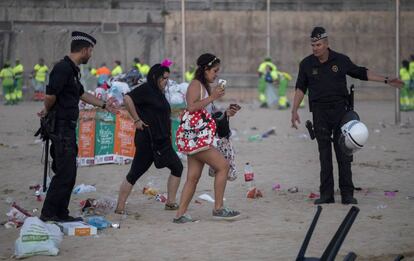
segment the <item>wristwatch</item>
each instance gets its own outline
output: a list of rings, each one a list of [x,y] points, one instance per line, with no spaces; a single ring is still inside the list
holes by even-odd
[[[102,106],[100,107],[103,109],[107,108],[106,107],[106,102],[104,101]]]
[[[389,77],[385,77],[384,82],[386,84],[390,83],[389,82]]]

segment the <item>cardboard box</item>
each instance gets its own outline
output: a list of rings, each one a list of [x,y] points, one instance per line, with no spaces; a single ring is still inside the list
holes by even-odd
[[[88,224],[84,222],[63,222],[58,224],[64,234],[70,236],[87,236],[96,235],[97,233],[97,228]]]

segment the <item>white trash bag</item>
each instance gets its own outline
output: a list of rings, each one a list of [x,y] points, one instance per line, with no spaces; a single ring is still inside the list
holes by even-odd
[[[63,234],[58,226],[54,224],[50,224],[42,222],[38,217],[28,217],[25,221],[21,229],[19,238],[15,241],[15,254],[16,258],[22,258],[37,255],[47,255],[54,256],[58,255],[59,250],[59,246],[63,238]]]

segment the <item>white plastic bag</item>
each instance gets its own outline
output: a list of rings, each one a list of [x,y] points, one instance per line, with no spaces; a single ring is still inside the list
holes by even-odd
[[[82,183],[82,184],[76,186],[73,190],[73,194],[78,194],[85,193],[94,192],[96,191],[96,187],[95,187],[91,185],[86,185]]]
[[[19,238],[15,241],[15,256],[18,258],[22,258],[37,255],[57,255],[59,251],[59,246],[63,238],[63,234],[60,230],[58,226],[54,224],[49,224],[42,222],[39,218],[35,217],[28,217],[25,221],[21,229]]]

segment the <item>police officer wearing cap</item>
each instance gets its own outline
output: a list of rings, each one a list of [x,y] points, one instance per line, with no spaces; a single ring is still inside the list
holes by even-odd
[[[401,87],[404,83],[396,78],[391,78],[382,76],[371,71],[366,68],[355,65],[348,56],[334,51],[329,48],[328,37],[327,33],[323,27],[315,27],[311,34],[311,44],[313,53],[302,60],[299,67],[291,119],[292,127],[297,129],[297,123],[301,123],[298,113],[298,109],[306,91],[309,91],[309,97],[310,111],[312,112],[315,135],[317,139],[321,169],[320,174],[320,198],[315,200],[314,204],[334,203],[334,185],[332,159],[332,148],[331,143],[333,142],[339,170],[339,187],[341,192],[342,204],[357,204],[357,200],[353,197],[354,187],[352,180],[351,163],[354,158],[345,154],[339,147],[337,142],[340,135],[340,122],[342,118],[348,110],[348,92],[346,80],[346,75],[366,81],[372,81],[381,82],[396,87]]]
[[[54,115],[55,120],[54,131],[50,137],[52,142],[50,153],[53,160],[52,169],[55,174],[51,181],[43,206],[40,219],[44,221],[58,221],[62,222],[77,221],[82,219],[70,216],[68,208],[72,191],[75,184],[77,168],[76,163],[76,158],[78,150],[76,142],[76,127],[79,114],[78,104],[80,99],[85,102],[102,108],[115,113],[115,107],[111,104],[107,104],[94,96],[84,91],[84,88],[80,82],[80,73],[79,64],[86,64],[91,56],[96,40],[88,34],[75,31],[72,35],[71,41],[70,54],[66,56],[56,64],[51,72],[49,83],[46,88],[46,95],[44,101],[44,108],[37,114],[41,117]]]

